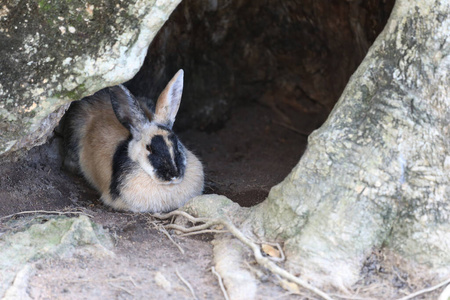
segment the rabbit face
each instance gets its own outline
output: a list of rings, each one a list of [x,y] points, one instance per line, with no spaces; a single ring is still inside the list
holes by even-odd
[[[140,166],[156,183],[163,184],[174,184],[178,183],[183,179],[186,163],[185,149],[171,129],[175,119],[180,104],[183,86],[183,72],[181,69],[168,84],[157,100],[154,114],[150,112],[150,120],[137,100],[125,87],[120,85],[109,89],[110,97],[114,113],[119,121],[130,133],[130,139],[128,145],[128,155],[132,161],[137,162]]]
[[[137,162],[146,173],[158,184],[176,184],[182,181],[186,167],[186,161],[185,148],[174,133],[168,128],[162,125],[156,124],[152,122],[143,128],[140,140],[131,140],[129,144],[129,155],[132,160]]]

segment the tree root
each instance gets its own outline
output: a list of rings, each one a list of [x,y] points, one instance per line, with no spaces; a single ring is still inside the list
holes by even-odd
[[[177,230],[184,233],[192,232],[209,229],[214,226],[221,225],[223,226],[236,238],[251,249],[257,263],[261,266],[289,281],[293,282],[302,287],[318,295],[324,299],[328,300],[332,299],[329,295],[299,278],[293,275],[277,265],[268,257],[264,257],[258,245],[242,233],[230,220],[224,218],[197,218],[183,211],[173,211],[166,214],[154,214],[153,216],[160,219],[169,219],[175,216],[182,216],[191,222],[195,226],[187,227],[175,224],[167,224],[165,228]],[[195,225],[199,223],[204,223],[200,225]]]
[[[176,270],[176,274],[177,276],[183,283],[188,288],[192,295],[195,300],[198,300],[198,297],[196,295],[194,290],[192,286],[187,280],[182,277],[177,268]]]
[[[229,298],[226,290],[224,286],[223,281],[220,275],[215,269],[213,266],[211,269],[212,273],[216,276],[219,282],[219,285],[224,296],[225,300],[229,300]]]
[[[21,215],[32,214],[47,214],[66,215],[84,215],[90,217],[88,218],[93,218],[93,216],[84,212],[76,211],[54,211],[38,210],[34,210],[32,211],[24,211],[16,213],[1,217],[0,221],[11,218]]]
[[[222,235],[216,235],[212,243],[213,244],[214,262],[215,268],[222,278],[228,293],[229,299],[238,300],[244,300],[255,299],[258,288],[258,282],[250,270],[245,266],[246,258],[249,254],[246,246],[229,234]]]
[[[401,298],[397,300],[406,300],[411,299],[420,295],[431,292],[439,288],[448,284],[450,284],[450,278],[438,284],[428,288],[420,290],[409,295]],[[440,298],[439,300],[441,300]],[[446,298],[445,300],[447,300]]]

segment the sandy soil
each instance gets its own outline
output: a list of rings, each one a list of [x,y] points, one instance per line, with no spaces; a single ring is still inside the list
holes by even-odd
[[[110,231],[115,243],[113,257],[97,257],[84,253],[76,254],[68,258],[56,258],[38,261],[34,266],[34,275],[30,277],[27,293],[33,299],[193,299],[191,293],[176,273],[190,283],[199,299],[223,299],[217,279],[211,272],[212,260],[212,235],[205,234],[191,237],[173,237],[174,241],[184,250],[185,255],[155,226],[155,222],[148,215],[113,211],[98,201],[98,195],[80,178],[60,170],[61,162],[58,149],[60,140],[56,135],[48,144],[32,149],[23,160],[0,164],[0,235],[8,230],[5,216],[25,211],[80,211],[90,215],[94,221]],[[277,124],[278,120],[268,108],[255,104],[235,108],[230,120],[217,132],[209,133],[192,130],[187,130],[178,134],[184,143],[200,157],[205,166],[206,182],[205,192],[223,194],[244,206],[251,206],[264,200],[272,186],[282,181],[298,161],[306,146],[307,137]],[[394,299],[430,285],[429,279],[421,278],[420,271],[400,267],[406,265],[377,250],[367,260],[361,272],[361,280],[354,288],[354,292],[358,291],[358,296],[375,299]],[[262,274],[258,295],[258,299],[315,299],[311,294],[293,295],[282,289],[273,275]],[[296,121],[304,123],[305,130],[311,131],[319,125],[316,116],[306,115]],[[440,290],[415,299],[437,299]],[[253,258],[249,257],[249,264],[253,264]]]
[[[152,219],[144,214],[137,214],[113,211],[98,201],[98,195],[80,178],[62,171],[59,150],[60,138],[56,136],[48,144],[32,149],[27,157],[16,162],[9,162],[1,165],[0,188],[0,217],[24,211],[46,211],[77,210],[93,216],[93,221],[108,229],[115,240],[114,257],[94,257],[85,254],[63,259],[56,258],[37,262],[27,293],[34,299],[191,299],[191,293],[178,277],[176,271],[192,285],[199,299],[221,299],[222,295],[216,277],[211,273],[212,259],[211,235],[201,235],[193,237],[174,237],[175,242],[184,249],[185,255],[160,231],[156,229]],[[223,128],[211,134],[190,129],[179,134],[186,146],[197,154],[204,163],[206,176],[206,192],[223,194],[247,207],[264,200],[272,186],[280,182],[298,161],[306,145],[306,137],[276,124],[269,109],[256,104],[250,106],[237,108]],[[260,299],[268,299],[286,296],[286,292],[273,282],[269,275],[260,290]],[[0,232],[8,229],[0,223]]]

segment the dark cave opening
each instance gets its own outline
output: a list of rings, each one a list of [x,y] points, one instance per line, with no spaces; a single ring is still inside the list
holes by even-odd
[[[282,181],[299,160],[307,145],[307,136],[323,123],[337,101],[350,77],[363,59],[369,48],[386,23],[394,3],[392,0],[349,1],[239,1],[182,1],[150,45],[143,67],[126,85],[135,95],[154,99],[177,70],[182,68],[185,72],[183,99],[174,128],[188,147],[202,159],[205,168],[206,182],[205,192],[223,194],[242,205],[249,206],[263,201],[272,186]]]

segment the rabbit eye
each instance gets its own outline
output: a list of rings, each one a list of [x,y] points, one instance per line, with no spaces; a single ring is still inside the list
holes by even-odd
[[[149,143],[147,146],[146,144],[146,149],[148,152],[152,153],[151,148]]]

